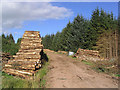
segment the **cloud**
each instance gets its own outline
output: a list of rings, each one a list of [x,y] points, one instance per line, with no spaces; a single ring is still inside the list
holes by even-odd
[[[47,3],[43,2],[45,3],[40,2],[42,3],[37,3],[33,2],[35,3],[31,2],[33,3],[28,2],[20,3],[5,3],[5,1],[2,5],[2,19],[3,29],[19,28],[22,27],[22,26],[24,22],[24,21],[37,20],[55,19],[59,19],[71,16],[73,12],[70,10],[63,7],[54,6],[50,3],[46,2]]]
[[[51,2],[56,0],[2,0],[2,2]]]

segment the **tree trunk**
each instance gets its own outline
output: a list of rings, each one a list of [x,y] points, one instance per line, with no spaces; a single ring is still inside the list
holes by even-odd
[[[109,36],[109,59],[113,58],[112,57],[112,46],[111,41],[112,43],[111,37],[111,33]]]
[[[117,30],[115,30],[115,40],[116,52],[116,56],[115,54],[117,60],[118,58],[118,41]]]

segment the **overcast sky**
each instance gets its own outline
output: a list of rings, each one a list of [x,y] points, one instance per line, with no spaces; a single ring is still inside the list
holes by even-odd
[[[114,16],[118,17],[118,3],[116,2],[43,2],[25,2],[21,3],[19,2],[15,3],[11,2],[3,2],[2,5],[2,25],[3,33],[7,34],[12,33],[16,41],[17,41],[18,38],[22,37],[23,34],[25,30],[29,30],[40,31],[41,36],[45,36],[46,34],[50,34],[54,33],[54,34],[58,31],[62,31],[62,30],[66,25],[69,21],[69,20],[72,22],[75,16],[76,18],[77,14],[83,15],[84,18],[89,19],[91,18],[91,13],[92,15],[93,9],[94,11],[97,7],[102,8],[108,13],[108,12],[111,13],[111,11],[113,12]]]

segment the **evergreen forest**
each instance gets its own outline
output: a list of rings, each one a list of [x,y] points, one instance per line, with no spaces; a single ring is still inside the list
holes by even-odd
[[[44,46],[44,48],[49,49],[56,51],[60,50],[63,51],[71,51],[76,52],[78,49],[79,48],[91,50],[98,50],[101,56],[105,58],[118,58],[118,21],[115,16],[114,16],[112,12],[110,13],[105,12],[103,9],[99,9],[97,8],[92,12],[91,19],[89,20],[85,19],[84,16],[78,14],[71,23],[70,20],[64,29],[60,32],[59,31],[55,34],[47,35],[44,37],[42,37],[42,42]]]
[[[43,44],[45,49],[48,49],[56,51],[60,50],[63,51],[71,51],[76,52],[78,49],[79,48],[93,50],[98,50],[101,56],[105,58],[118,58],[118,25],[118,19],[114,16],[112,12],[110,13],[105,12],[103,9],[99,9],[97,8],[92,12],[91,19],[89,20],[85,19],[84,16],[78,14],[71,23],[70,20],[64,29],[60,32],[59,31],[55,34],[45,35],[47,36],[42,37],[42,44]],[[2,34],[2,51],[10,54],[13,55],[18,51],[20,45],[21,39],[21,38],[18,39],[16,44],[12,35],[13,34],[6,35],[5,37],[5,34]]]

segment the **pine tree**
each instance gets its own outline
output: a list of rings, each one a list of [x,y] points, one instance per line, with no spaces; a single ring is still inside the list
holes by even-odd
[[[59,32],[57,32],[53,39],[52,44],[53,50],[56,51],[61,50],[60,40],[61,36],[61,33]]]
[[[16,53],[18,50],[18,45],[16,45],[13,37],[12,34],[5,36],[3,33],[2,35],[2,51],[6,53],[10,53],[12,55],[16,54]]]
[[[119,34],[116,34],[119,32],[120,34],[120,29],[118,32],[118,26],[117,21],[114,17],[112,11],[111,14],[107,13],[102,9],[100,11],[98,8],[93,11],[91,19],[89,20],[84,19],[83,16],[76,15],[78,16],[74,18],[73,22],[69,22],[66,26],[62,31],[63,32],[58,32],[54,35],[47,35],[41,39],[43,39],[43,41],[44,47],[47,48],[57,51],[60,50],[67,51],[71,51],[76,52],[78,48],[89,49],[94,49],[99,51],[102,57],[109,58],[114,58],[118,57],[118,40]]]
[[[83,16],[81,16],[77,15],[77,16],[74,20],[72,24],[71,32],[71,36],[72,36],[70,41],[71,43],[71,47],[70,47],[72,51],[76,52],[78,48],[88,48],[84,45],[88,43],[86,43],[87,37],[88,25],[88,21],[83,18]]]
[[[94,10],[96,11],[93,11],[92,17],[90,21],[90,26],[88,27],[90,27],[88,31],[89,35],[88,34],[89,40],[91,43],[89,44],[89,48],[92,49],[94,49],[91,47],[96,46],[96,42],[99,35],[98,36],[98,32],[100,29],[100,12],[98,8],[96,9]]]
[[[9,36],[9,40],[11,43],[15,43],[14,39],[11,33]]]
[[[71,38],[71,34],[70,31],[71,33],[71,29],[72,23],[71,25],[70,20],[66,27],[62,30],[61,34],[61,38],[60,42],[62,50],[65,51],[69,51],[70,49],[70,45],[71,47],[70,42],[69,38]]]
[[[2,34],[2,39],[5,39],[6,38],[4,34]]]

